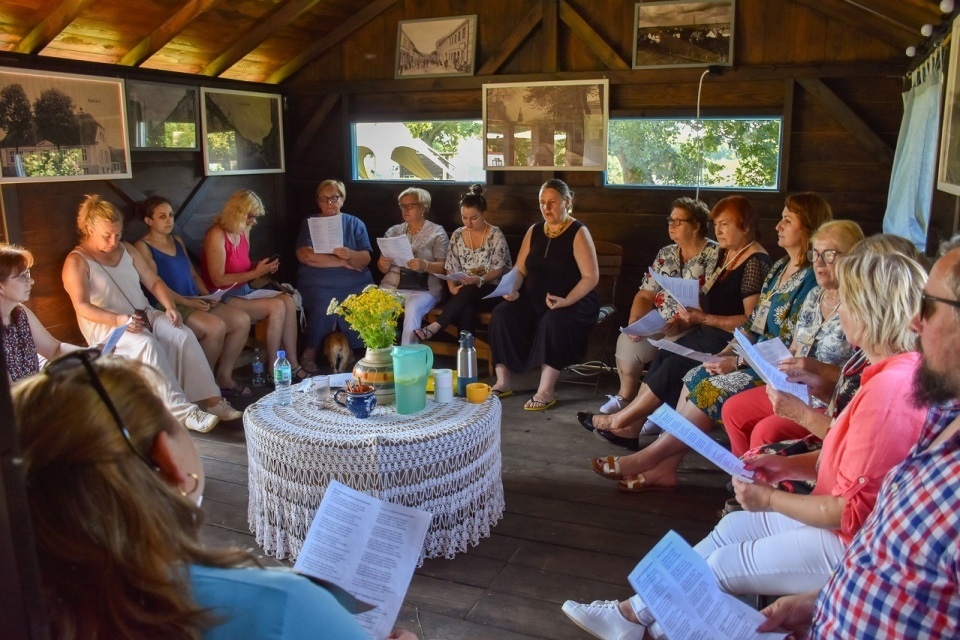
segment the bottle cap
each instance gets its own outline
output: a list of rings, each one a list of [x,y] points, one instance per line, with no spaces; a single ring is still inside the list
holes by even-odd
[[[278,358],[285,357],[285,351],[283,350],[278,350],[277,352],[277,356]]]

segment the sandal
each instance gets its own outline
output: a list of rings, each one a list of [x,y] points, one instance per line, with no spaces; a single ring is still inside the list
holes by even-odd
[[[315,360],[306,359],[301,359],[300,368],[308,373],[308,374],[313,375],[317,374],[320,370],[318,365]]]
[[[428,326],[424,326],[414,331],[415,334],[420,341],[424,341],[428,340],[434,336],[436,332],[430,330]]]
[[[252,396],[253,392],[252,388],[237,381],[232,387],[228,388],[220,387],[221,397],[226,398],[244,398]]]
[[[539,400],[532,396],[524,405],[524,411],[544,411],[555,405],[557,401],[555,398],[549,401]]]
[[[292,379],[295,379],[297,381],[301,381],[313,377],[313,374],[306,370],[302,365],[298,365],[295,369],[292,370]]]
[[[493,394],[497,397],[501,399],[514,395],[514,391],[510,390],[492,389],[491,392]]]
[[[624,478],[618,482],[617,489],[621,491],[637,493],[656,491],[671,491],[676,489],[676,486],[649,485],[641,473],[636,476]]]
[[[603,477],[612,480],[624,480],[624,477],[620,469],[619,458],[614,456],[608,456],[605,458],[596,458],[591,460],[591,464],[594,472]]]

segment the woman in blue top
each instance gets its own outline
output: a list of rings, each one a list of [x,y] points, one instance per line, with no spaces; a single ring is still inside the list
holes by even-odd
[[[183,239],[173,234],[175,215],[170,201],[163,197],[154,195],[149,197],[138,206],[137,212],[150,231],[133,244],[149,266],[153,268],[168,287],[184,322],[196,335],[224,398],[252,396],[251,388],[235,381],[233,375],[236,362],[246,343],[251,323],[249,315],[239,308],[196,298],[210,294],[188,256]]]
[[[351,348],[359,348],[363,346],[358,334],[352,330],[340,316],[327,312],[331,299],[342,300],[351,294],[360,293],[366,286],[375,283],[368,268],[371,258],[371,247],[366,226],[358,217],[340,212],[345,199],[345,185],[338,180],[325,180],[318,186],[316,194],[319,211],[312,215],[323,217],[341,216],[344,246],[333,249],[333,254],[314,253],[308,218],[303,221],[297,241],[296,255],[299,262],[297,287],[302,296],[307,318],[306,346],[301,359],[301,366],[310,373],[317,373],[316,355],[319,344],[325,336],[338,328],[347,335]]]
[[[241,549],[210,549],[199,541],[203,515],[198,505],[205,485],[201,461],[189,433],[171,416],[153,390],[158,383],[158,372],[140,361],[98,356],[100,351],[89,349],[70,353],[50,363],[43,373],[20,381],[12,393],[29,511],[37,548],[41,583],[49,615],[49,637],[93,638],[184,639],[191,638],[260,640],[314,638],[361,640],[369,637],[333,593],[286,569],[268,570],[257,568],[255,558]],[[394,636],[407,640],[416,637],[406,632]]]

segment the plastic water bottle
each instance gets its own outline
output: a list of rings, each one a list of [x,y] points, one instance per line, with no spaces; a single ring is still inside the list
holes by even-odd
[[[265,366],[260,348],[256,348],[254,354],[254,360],[252,364],[252,368],[253,374],[252,383],[254,387],[260,388],[266,386],[265,370]]]
[[[292,402],[292,368],[290,363],[286,358],[284,349],[277,352],[277,358],[274,364],[274,375],[276,404],[281,405],[290,405]]]
[[[466,385],[478,381],[478,368],[474,337],[469,331],[461,331],[459,338],[459,347],[457,355],[458,396],[462,397],[466,397]]]

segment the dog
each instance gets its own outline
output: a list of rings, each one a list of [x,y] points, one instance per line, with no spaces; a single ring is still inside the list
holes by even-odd
[[[347,371],[349,363],[351,362],[353,355],[347,338],[345,334],[338,330],[336,330],[327,335],[323,343],[324,352],[328,362],[335,373],[341,373]]]

